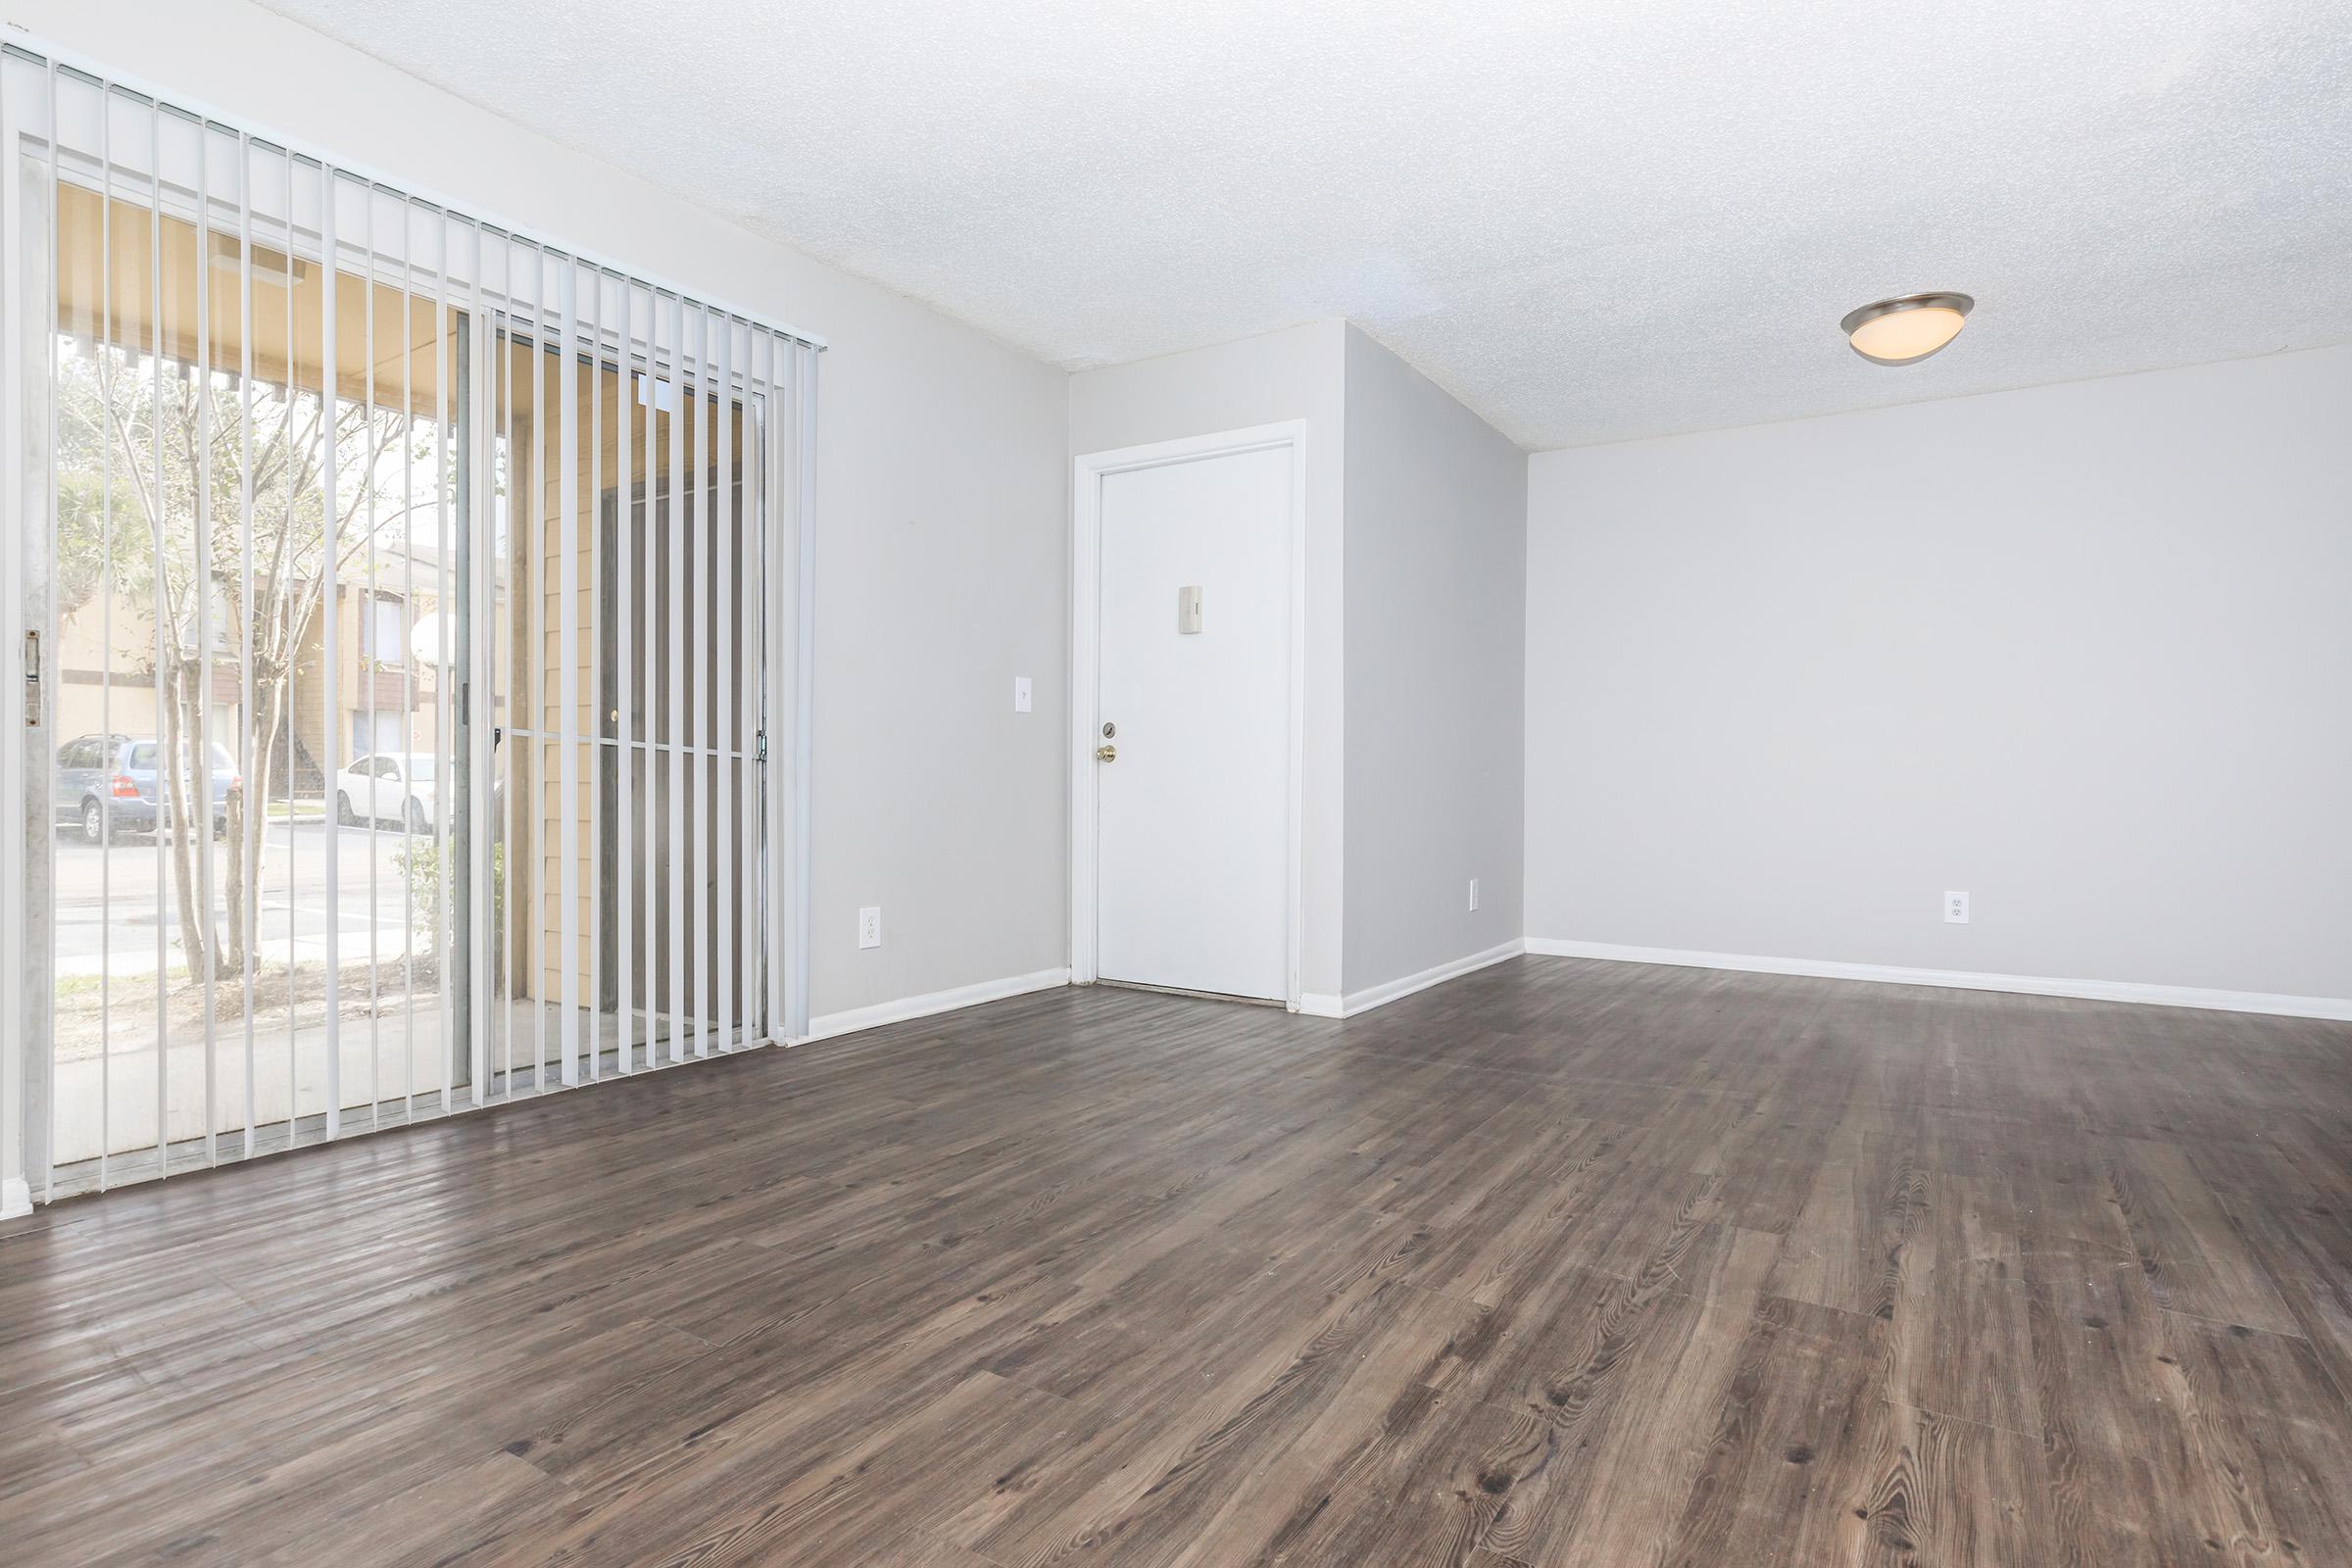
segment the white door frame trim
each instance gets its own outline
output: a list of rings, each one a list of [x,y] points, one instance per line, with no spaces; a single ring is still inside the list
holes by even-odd
[[[1285,1001],[1293,1012],[1300,1007],[1305,674],[1306,420],[1293,420],[1088,454],[1075,457],[1073,472],[1071,663],[1069,951],[1071,982],[1083,985],[1097,980],[1097,810],[1095,747],[1099,715],[1100,573],[1102,480],[1110,474],[1264,450],[1287,449],[1290,456],[1290,602],[1288,702],[1289,731],[1285,945]]]

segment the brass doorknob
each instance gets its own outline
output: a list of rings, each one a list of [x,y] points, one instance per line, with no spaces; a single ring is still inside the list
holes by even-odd
[[[1097,760],[1103,762],[1115,761],[1117,755],[1115,746],[1109,745],[1104,745],[1097,748],[1095,755]]]

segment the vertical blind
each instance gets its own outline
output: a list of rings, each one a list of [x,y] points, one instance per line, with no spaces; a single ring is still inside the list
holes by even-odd
[[[6,335],[0,398],[8,515],[0,606],[27,697],[5,730],[6,885],[0,962],[26,981],[4,1014],[27,1105],[25,1166],[42,1196],[138,1179],[786,1039],[804,1032],[807,666],[817,340],[416,195],[53,58],[11,46],[0,59]]]

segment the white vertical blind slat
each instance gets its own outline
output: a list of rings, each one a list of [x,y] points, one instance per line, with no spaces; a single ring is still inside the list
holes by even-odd
[[[452,855],[460,764],[457,750],[457,676],[454,642],[458,607],[454,589],[455,531],[452,525],[455,333],[451,317],[449,283],[453,249],[453,221],[447,214],[434,209],[432,222],[438,243],[432,296],[434,329],[435,533],[436,623],[434,848],[439,883],[432,936],[438,980],[440,1107],[446,1113],[453,1110],[459,1038],[455,1001],[458,968],[452,908],[459,881]]]
[[[401,553],[403,572],[399,665],[401,672],[401,788],[396,808],[403,837],[403,865],[412,866],[416,852],[415,815],[410,807],[417,781],[416,723],[417,701],[415,638],[416,605],[416,497],[415,492],[416,443],[415,326],[413,316],[415,232],[413,215],[406,199],[397,199],[401,243],[399,260],[401,459]],[[402,1086],[404,1121],[416,1121],[416,1023],[415,953],[416,940],[416,878],[413,870],[402,876]]]
[[[47,229],[49,257],[42,270],[46,279],[45,355],[51,389],[58,380],[60,252],[57,216],[60,202],[58,74],[53,62],[47,73],[47,187],[53,215]],[[58,399],[53,392],[45,401],[46,420],[43,533],[48,562],[56,563],[58,538]],[[42,1188],[45,1201],[54,1199],[57,1126],[53,1107],[42,1123]],[[41,598],[50,609],[42,629],[52,662],[63,652],[57,637],[59,586],[52,566]],[[51,922],[41,970],[53,991],[41,1004],[41,1013],[55,1034],[54,985],[58,975],[55,922]],[[47,697],[40,722],[51,739],[60,705],[55,697]],[[42,760],[53,793],[57,776],[52,753]],[[56,803],[52,797],[48,806],[53,819]]]
[[[615,712],[617,823],[615,911],[617,1064],[624,1074],[633,1070],[636,992],[634,960],[635,761],[632,743],[634,600],[632,596],[634,537],[630,480],[633,394],[630,359],[632,286],[625,277],[619,281],[617,307],[618,373],[616,400],[614,509],[616,590]]]
[[[195,311],[196,354],[194,370],[197,470],[193,499],[194,612],[198,671],[195,731],[182,755],[173,757],[171,764],[184,781],[186,811],[175,814],[175,831],[192,837],[197,848],[197,932],[192,934],[202,951],[203,1047],[203,1136],[206,1165],[218,1164],[216,951],[219,931],[213,920],[213,856],[211,852],[211,727],[213,569],[212,555],[212,337],[210,269],[210,149],[208,132],[200,121],[194,130],[196,180],[195,230]],[[183,951],[194,963],[198,952],[183,939]]]
[[[688,311],[685,300],[672,298],[672,385],[676,391],[669,419],[669,464],[664,518],[670,548],[666,605],[669,626],[669,703],[664,731],[668,746],[670,856],[664,879],[669,887],[670,963],[667,988],[671,1016],[669,1052],[672,1062],[684,1060],[688,1048],[688,948],[685,870],[687,865],[686,821],[687,662],[685,632],[687,593],[686,538],[690,524],[692,484],[685,442],[688,414],[694,398],[685,350]]]
[[[546,1085],[548,1059],[546,992],[545,826],[547,702],[545,471],[548,400],[545,331],[547,271],[545,251],[533,246],[529,254],[531,284],[528,325],[531,404],[527,446],[529,465],[518,513],[528,564],[527,644],[528,695],[518,716],[528,724],[529,797],[524,804],[527,881],[532,906],[526,911],[525,979],[533,1045],[531,1087],[535,1093]]]
[[[795,760],[789,773],[791,802],[789,859],[780,845],[776,860],[776,886],[789,889],[790,908],[785,949],[792,971],[783,991],[792,1007],[790,1029],[794,1038],[807,1037],[808,1025],[808,866],[811,835],[808,783],[811,763],[808,716],[812,712],[814,555],[816,518],[815,453],[819,362],[816,349],[801,344],[793,353],[801,372],[795,401],[799,424],[793,455],[799,494],[792,547],[795,555],[792,668],[794,672]]]
[[[362,200],[361,273],[363,323],[362,518],[365,576],[354,599],[356,662],[368,730],[367,756],[381,756],[377,710],[377,629],[379,625],[378,497],[382,444],[377,427],[377,406],[375,193],[371,184],[358,186]],[[380,914],[378,832],[381,762],[371,762],[364,812],[368,858],[368,1123],[371,1130],[380,1125],[382,1095],[381,1068]],[[340,587],[342,573],[334,566],[329,579]],[[353,761],[364,755],[354,737]],[[329,961],[340,965],[339,954]]]
[[[708,312],[697,302],[685,313],[694,348],[683,374],[686,457],[678,487],[678,519],[684,542],[684,574],[677,600],[687,629],[683,707],[677,738],[686,772],[686,787],[680,806],[685,825],[685,853],[676,869],[684,884],[686,957],[681,986],[690,1021],[689,1051],[698,1056],[708,1054],[707,935],[705,930],[706,850],[705,773],[702,755],[706,672],[707,598],[704,589],[709,553],[705,535],[709,528],[708,466],[704,459],[710,395]]]
[[[578,320],[576,300],[578,269],[568,258],[562,261],[559,287],[561,318],[556,365],[560,413],[558,569],[559,583],[558,722],[555,726],[559,782],[558,838],[561,959],[561,1074],[565,1085],[579,1082],[579,969],[577,940],[578,855],[577,736],[579,729],[577,665],[578,442],[576,385]]]
[[[521,792],[515,787],[516,761],[527,742],[516,734],[522,712],[519,673],[515,660],[526,584],[511,566],[524,513],[525,470],[514,423],[516,341],[510,335],[492,335],[499,419],[504,439],[504,527],[488,549],[493,583],[505,577],[505,626],[498,624],[495,609],[484,624],[495,670],[504,660],[498,687],[502,717],[492,720],[506,731],[494,762],[504,770],[500,777],[503,816],[498,885],[492,895],[498,914],[498,972],[502,973],[502,1096],[513,1098],[517,987],[525,960],[514,932],[521,917],[515,886],[524,860],[518,831]]]
[[[101,662],[101,735],[113,736],[114,611],[116,592],[114,550],[114,441],[102,441],[102,502],[101,648],[108,652]],[[114,90],[108,86],[99,93],[100,186],[100,257],[102,340],[110,346],[114,343],[113,156]],[[113,919],[101,920],[100,972],[100,1135],[98,1184],[101,1192],[108,1186],[113,1135],[112,985]],[[102,908],[112,914],[113,811],[100,808],[101,838],[100,897]],[[102,380],[102,393],[112,394]]]
[[[738,619],[733,647],[761,649],[756,594],[762,570],[761,520],[765,516],[764,435],[772,359],[768,335],[755,323],[748,328],[743,427],[745,446],[737,458],[743,486],[741,536],[742,565],[731,588]],[[756,662],[738,668],[737,724],[743,762],[738,766],[734,820],[737,871],[732,917],[742,931],[759,933],[757,891],[759,885],[757,785],[761,775],[759,675]],[[737,1005],[744,1044],[760,1044],[760,974],[763,943],[745,944],[737,977]]]
[[[740,573],[735,553],[738,535],[732,464],[737,403],[732,372],[735,326],[731,318],[722,316],[719,347],[714,369],[719,394],[715,459],[717,499],[712,529],[714,564],[710,574],[717,624],[712,778],[711,831],[716,877],[714,925],[727,928],[715,934],[717,972],[712,1011],[720,1050],[735,1049],[733,1024],[734,940],[732,915],[734,843],[731,812],[731,781],[736,765],[733,750],[733,665],[725,651],[736,648],[730,592]]]
[[[163,419],[165,353],[163,331],[162,277],[162,223],[158,215],[149,215],[152,361],[152,467],[157,495],[149,514],[155,656],[153,688],[158,721],[162,716],[164,674],[169,664],[165,641],[167,618],[164,561],[166,540],[161,514],[161,478],[165,471]],[[156,1150],[159,1176],[169,1167],[169,1061],[170,1048],[168,925],[171,882],[165,833],[157,831],[154,836],[157,899],[157,941]],[[151,105],[147,108],[149,135],[149,172],[152,178],[162,169],[161,114]],[[156,811],[163,810],[163,782],[169,769],[159,739],[156,751]],[[164,725],[155,725],[159,738]]]
[[[588,442],[585,464],[587,482],[579,503],[586,509],[589,565],[586,689],[578,699],[575,750],[585,768],[587,834],[584,852],[588,917],[585,1067],[589,1082],[601,1078],[603,1001],[604,892],[603,877],[605,821],[603,781],[605,714],[602,674],[611,644],[604,612],[605,593],[602,481],[604,376],[604,281],[601,270],[585,269],[589,289],[588,309],[583,318],[588,344],[587,369]]]
[[[296,318],[294,269],[295,158],[290,151],[283,153],[286,284],[283,290],[283,360],[286,416],[290,424],[298,395],[295,344]],[[290,909],[295,906],[297,886],[294,832],[296,760],[298,754],[300,666],[289,658],[284,721],[286,732],[285,801],[288,828],[285,840],[285,898]],[[295,922],[289,916],[285,966],[287,1076],[286,1146],[291,1149],[297,1140],[300,1111],[300,1088]],[[275,568],[283,576],[292,576],[297,566],[293,551],[297,485],[287,482]]]
[[[338,338],[340,254],[336,240],[337,174],[330,165],[318,169],[321,265],[321,369],[324,450],[321,466],[325,538],[321,564],[320,607],[323,687],[322,744],[318,763],[326,782],[331,815],[332,778],[339,765],[339,738],[341,644],[337,613],[340,591],[341,522],[337,443],[341,382]],[[325,1005],[323,1049],[326,1086],[325,1136],[340,1136],[342,1120],[340,1023],[341,944],[339,879],[340,831],[331,822],[324,827]]]
[[[468,837],[467,887],[472,896],[468,917],[469,951],[468,1069],[472,1105],[487,1104],[491,1093],[490,1037],[496,1001],[493,982],[499,936],[497,913],[501,906],[493,845],[496,771],[495,731],[500,719],[491,644],[496,628],[495,593],[497,546],[494,443],[497,431],[496,382],[492,375],[497,338],[486,326],[484,238],[481,222],[473,220],[465,225],[472,243],[465,388],[472,412],[464,426],[469,439],[466,540],[468,626],[466,668]],[[453,388],[452,415],[459,408]]]
[[[253,739],[256,719],[254,562],[253,408],[255,323],[252,254],[253,149],[250,137],[240,131],[237,138],[237,192],[239,328],[239,471],[240,722],[238,726],[239,832],[228,848],[243,866],[251,864],[245,843],[268,819],[266,811],[257,813],[255,799],[261,782]],[[244,1115],[242,1156],[250,1158],[255,1151],[257,1112],[256,950],[260,903],[258,877],[239,871],[247,891],[240,918]]]

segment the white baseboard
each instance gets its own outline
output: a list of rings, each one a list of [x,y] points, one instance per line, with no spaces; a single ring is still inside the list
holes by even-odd
[[[2264,1013],[2336,1020],[2352,1020],[2352,999],[2296,996],[2114,981],[2000,974],[1642,947],[1560,939],[1529,938],[1524,946],[1529,954],[1871,982],[2065,997],[2154,1005]]]
[[[820,1040],[962,1008],[1024,994],[1068,986],[1071,972],[1064,966],[883,1003],[811,1018],[807,1041]]]
[[[1302,994],[1298,1010],[1307,1015],[1334,1018],[1350,1017],[1457,977],[1520,956],[1528,946],[1516,938],[1486,951],[1443,963],[1413,974],[1343,996],[1327,994]]]
[[[19,1177],[0,1178],[0,1219],[11,1219],[30,1214],[32,1206],[27,1179]]]

